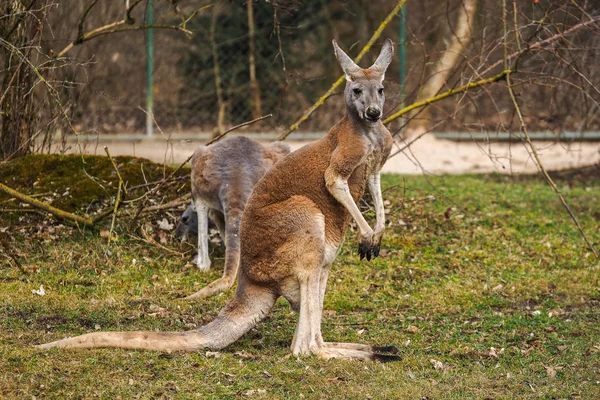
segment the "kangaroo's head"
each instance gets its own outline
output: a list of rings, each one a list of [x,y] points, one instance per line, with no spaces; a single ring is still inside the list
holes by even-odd
[[[394,53],[393,42],[388,38],[384,44],[380,53],[377,59],[373,65],[367,69],[360,68],[337,44],[335,40],[333,40],[334,53],[345,74],[347,83],[345,90],[345,97],[348,114],[368,124],[375,123],[381,119],[385,100],[383,83],[385,72],[391,61]]]
[[[191,236],[198,236],[198,223],[197,214],[194,210],[193,205],[189,204],[181,216],[176,228],[175,233],[175,237],[179,238],[183,241],[187,240]]]

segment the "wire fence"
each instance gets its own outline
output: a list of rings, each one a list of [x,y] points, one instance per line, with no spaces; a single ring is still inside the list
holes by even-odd
[[[272,113],[274,117],[252,126],[253,131],[280,132],[285,130],[339,78],[341,71],[333,55],[331,39],[335,39],[354,58],[382,21],[399,2],[395,0],[320,1],[274,0],[269,1],[217,0],[189,21],[186,26],[193,34],[189,38],[177,31],[156,29],[154,33],[153,114],[156,124],[167,133],[217,133],[261,115]],[[37,114],[45,129],[70,132],[72,126],[81,133],[143,133],[146,125],[146,64],[147,34],[142,30],[103,36],[75,47],[64,61],[49,63],[47,55],[55,54],[76,38],[78,25],[87,5],[79,0],[44,0],[48,8],[47,18],[40,28],[42,38],[31,59],[60,96],[60,103],[41,84],[34,87]],[[596,8],[584,5],[578,8],[558,0],[546,0],[539,8],[516,2],[512,20],[517,24],[507,48],[508,54],[517,53],[519,74],[514,77],[521,90],[518,94],[524,105],[524,117],[531,129],[553,132],[582,132],[600,129],[600,100],[595,82],[600,78],[598,49],[600,33]],[[404,19],[395,16],[360,65],[367,67],[373,62],[383,40],[388,37],[395,41],[396,55],[386,75],[386,110],[387,115],[419,98],[420,90],[431,78],[433,69],[457,33],[458,19],[465,0],[423,0],[406,4]],[[427,120],[427,130],[438,132],[467,132],[487,135],[515,129],[513,114],[506,111],[513,107],[501,84],[441,101],[410,118]],[[440,91],[451,89],[502,71],[504,29],[500,3],[494,0],[471,0],[478,5],[472,21],[470,45],[464,49]],[[341,86],[299,129],[305,132],[325,132],[345,113]],[[172,1],[141,2],[155,8],[155,23],[177,26],[183,17],[208,3],[200,0]],[[85,32],[123,17],[123,2],[98,2],[85,21]],[[1,81],[10,80],[11,60],[0,53],[0,65],[10,65],[0,71]],[[131,15],[138,23],[145,20],[146,10],[140,6]],[[406,120],[397,120],[392,128],[399,129]],[[404,88],[400,86],[401,77],[406,77]]]

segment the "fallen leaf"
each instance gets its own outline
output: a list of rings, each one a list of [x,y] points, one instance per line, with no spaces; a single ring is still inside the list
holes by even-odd
[[[443,370],[444,368],[444,366],[442,362],[434,359],[429,359],[430,363],[433,365],[434,369],[439,370]]]
[[[332,377],[330,378],[325,378],[330,382],[347,382],[348,380],[347,378],[343,377]]]
[[[238,351],[233,354],[236,358],[237,357],[244,359],[251,359],[256,357],[252,354],[248,352],[244,351]]]
[[[497,292],[503,290],[504,286],[501,284],[499,284],[493,288],[492,289],[493,292]]]
[[[158,225],[160,229],[167,231],[169,231],[173,230],[174,226],[175,225],[171,223],[166,219],[168,218],[164,218],[156,223],[158,224]]]
[[[549,366],[544,366],[548,375],[551,379],[554,379],[556,376],[556,371],[553,367]]]
[[[270,378],[273,376],[267,371],[265,370],[263,371],[262,372],[262,373],[265,377]]]
[[[444,213],[444,217],[447,219],[449,219],[453,213],[454,212],[451,207],[448,207],[446,211]]]
[[[219,358],[222,356],[220,352],[216,352],[208,351],[205,353],[206,357],[210,357]]]
[[[40,288],[37,290],[31,290],[31,293],[34,294],[41,296],[45,296],[46,293],[43,287],[43,285],[40,285]]]
[[[532,347],[530,347],[526,349],[521,349],[521,351],[522,355],[526,355],[525,356],[529,354],[534,348]]]
[[[419,332],[419,328],[418,328],[415,326],[412,325],[408,327],[407,330],[410,333],[415,334]]]
[[[501,350],[496,350],[496,348],[492,347],[491,347],[489,352],[488,354],[489,356],[497,359],[501,355],[503,354],[505,349],[503,348],[499,349]]]
[[[244,396],[252,396],[257,394],[259,395],[266,394],[266,390],[264,389],[260,389],[256,390],[252,389],[245,392],[244,391]]]

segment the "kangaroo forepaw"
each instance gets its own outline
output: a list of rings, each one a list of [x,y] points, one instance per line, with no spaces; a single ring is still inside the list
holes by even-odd
[[[372,250],[373,258],[377,258],[379,256],[380,250],[380,244],[376,244],[378,245],[373,245]]]
[[[373,247],[371,243],[365,242],[361,242],[359,245],[358,253],[361,261],[362,259],[366,257],[369,262],[371,259]]]
[[[393,346],[373,346],[373,351],[379,353],[385,353],[398,354],[401,352],[400,351],[397,347]]]
[[[372,357],[373,361],[384,362],[390,362],[401,361],[402,359],[400,356],[394,355],[372,354],[374,355]]]

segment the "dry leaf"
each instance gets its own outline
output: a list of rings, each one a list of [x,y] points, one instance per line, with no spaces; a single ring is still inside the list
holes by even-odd
[[[40,288],[37,290],[31,290],[31,293],[34,294],[41,296],[45,296],[46,293],[43,287],[43,285],[40,285]]]
[[[236,358],[237,357],[244,359],[251,359],[256,357],[252,354],[248,352],[244,351],[238,351],[233,354]]]
[[[501,350],[496,350],[496,348],[492,347],[491,347],[489,352],[488,354],[489,356],[497,359],[501,355],[503,354],[505,349],[503,348],[499,349]]]
[[[419,328],[418,328],[415,326],[412,325],[408,327],[407,330],[410,333],[415,334],[419,332]]]
[[[262,372],[262,373],[265,377],[270,378],[273,376],[267,371],[265,370],[263,371]]]
[[[242,395],[247,396],[252,396],[257,394],[259,395],[266,394],[266,390],[264,389],[260,389],[256,390],[252,389],[247,391]]]
[[[158,225],[160,229],[167,231],[169,231],[173,230],[174,226],[174,225],[167,220],[167,218],[163,218],[163,219],[157,222]]]
[[[447,219],[449,219],[453,213],[453,211],[451,207],[448,207],[446,211],[444,213],[444,217]]]
[[[556,376],[556,371],[553,367],[549,366],[544,366],[548,375],[551,379],[554,379]]]
[[[433,365],[434,369],[439,370],[443,370],[444,368],[444,366],[442,362],[434,359],[429,359],[430,363]]]

